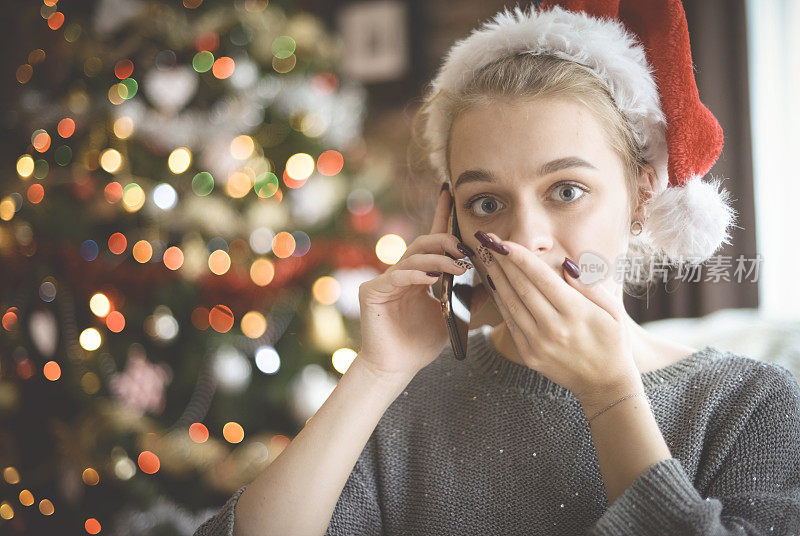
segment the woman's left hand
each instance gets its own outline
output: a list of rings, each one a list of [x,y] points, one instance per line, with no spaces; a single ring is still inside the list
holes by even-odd
[[[497,235],[486,233],[493,241],[506,247],[510,254],[505,255],[481,246],[479,256],[495,286],[494,297],[521,358],[528,367],[540,372],[556,383],[570,390],[582,403],[603,397],[603,393],[620,386],[636,385],[641,379],[633,358],[629,330],[625,320],[626,315],[622,303],[600,284],[586,285],[566,272],[565,281],[537,255],[518,243],[500,240]]]

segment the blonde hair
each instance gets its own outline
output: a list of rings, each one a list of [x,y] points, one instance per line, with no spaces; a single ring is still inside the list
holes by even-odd
[[[412,126],[412,151],[422,151],[416,162],[425,162],[430,170],[429,155],[435,150],[422,137],[417,125],[424,125],[429,107],[435,102],[446,110],[450,126],[460,114],[474,106],[484,105],[500,99],[522,99],[526,100],[556,98],[576,101],[584,105],[595,115],[607,136],[607,143],[622,162],[629,205],[629,218],[640,203],[646,204],[650,197],[638,187],[638,177],[647,162],[626,117],[615,104],[607,84],[591,69],[574,61],[547,54],[522,53],[497,60],[479,69],[457,94],[444,90],[429,89],[422,105],[415,114]],[[648,260],[660,256],[644,232],[638,236],[631,235],[626,257],[636,255]],[[648,269],[649,262],[643,262],[640,279],[634,281],[624,278],[624,291],[632,295],[649,285],[654,275]],[[450,138],[449,131],[445,143],[446,176],[450,178],[449,160]]]

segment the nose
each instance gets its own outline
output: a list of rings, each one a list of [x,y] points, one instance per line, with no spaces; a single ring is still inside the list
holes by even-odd
[[[512,216],[508,232],[507,239],[520,244],[539,255],[544,254],[552,249],[554,241],[553,234],[553,223],[544,210],[540,208],[536,209],[526,209],[524,208]]]

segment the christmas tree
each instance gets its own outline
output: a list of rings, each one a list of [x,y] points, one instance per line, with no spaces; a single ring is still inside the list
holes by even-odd
[[[83,5],[49,0],[19,6],[18,18],[35,49],[13,51],[21,59],[14,75],[19,88],[13,130],[26,135],[13,141],[16,161],[7,163],[0,191],[0,420],[0,530],[5,534],[189,534],[235,490],[264,470],[324,401],[356,354],[359,342],[358,286],[400,258],[412,233],[392,198],[385,163],[370,153],[362,133],[366,91],[336,70],[343,51],[334,31],[314,15],[267,0],[103,0]]]

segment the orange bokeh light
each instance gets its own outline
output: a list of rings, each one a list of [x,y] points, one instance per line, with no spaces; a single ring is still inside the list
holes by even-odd
[[[231,330],[234,324],[234,316],[230,308],[224,305],[218,304],[212,308],[209,314],[209,324],[216,332],[225,333]]]
[[[2,316],[2,325],[8,332],[17,327],[18,318],[15,310],[9,310]]]
[[[184,256],[182,251],[176,246],[172,246],[164,252],[163,261],[166,267],[171,270],[178,270],[182,265],[184,261]]]
[[[229,57],[223,56],[224,57],[217,58],[214,63],[212,68],[212,72],[215,77],[219,79],[224,79],[230,77],[233,73],[235,69],[235,63],[233,59]]]
[[[337,174],[342,170],[344,162],[343,157],[338,151],[332,150],[328,150],[319,155],[317,162],[317,169],[322,175],[329,176],[333,176]]]
[[[57,131],[59,135],[63,138],[69,138],[74,133],[75,129],[75,124],[74,120],[68,117],[64,117],[57,125]]]
[[[53,381],[58,380],[61,376],[61,369],[57,362],[53,361],[48,361],[43,368],[43,374],[48,380]]]
[[[131,76],[133,72],[134,68],[133,62],[129,59],[124,59],[117,62],[114,68],[115,76],[121,80],[125,79]]]
[[[48,150],[51,144],[51,140],[50,135],[46,132],[40,132],[35,135],[32,141],[33,147],[39,152],[44,152]]]
[[[88,518],[85,523],[85,529],[88,534],[97,535],[101,530],[101,525],[97,519],[93,518]]]
[[[153,474],[157,472],[160,468],[160,461],[157,455],[150,451],[146,450],[139,454],[138,461],[138,465],[142,471],[148,474]]]
[[[192,440],[196,443],[203,443],[209,439],[209,433],[207,427],[201,423],[195,422],[189,426],[189,435]]]
[[[227,423],[223,427],[223,436],[228,442],[233,443],[237,443],[241,442],[244,438],[244,431],[241,425],[232,421]]]
[[[48,25],[52,30],[56,30],[60,28],[63,24],[65,19],[64,14],[60,12],[54,12],[48,17],[47,21]]]
[[[132,249],[132,253],[135,260],[140,263],[145,263],[149,261],[152,257],[153,249],[149,242],[145,240],[138,240],[134,245]]]
[[[125,320],[124,316],[121,312],[117,311],[112,311],[106,316],[105,321],[108,329],[115,333],[119,333],[124,329],[125,325]]]
[[[30,202],[34,204],[38,204],[43,200],[44,196],[44,187],[40,184],[32,184],[27,190],[27,196]]]
[[[111,252],[118,255],[123,253],[127,247],[127,240],[123,233],[118,232],[111,235],[108,240],[108,247]]]
[[[123,189],[120,183],[115,181],[107,184],[104,190],[104,195],[107,202],[111,204],[114,204],[118,202],[122,199]]]
[[[296,244],[294,237],[289,233],[285,231],[277,233],[273,239],[272,245],[272,249],[276,257],[281,258],[290,257],[295,250]]]

